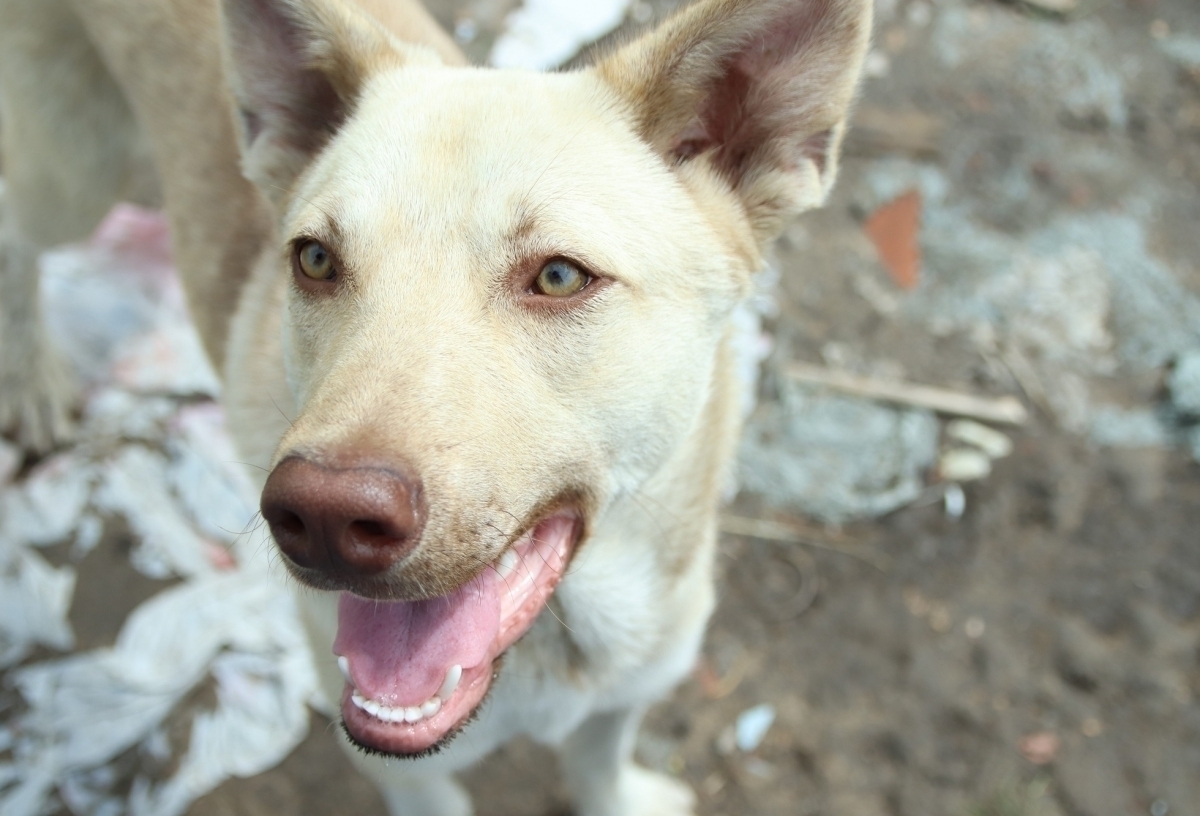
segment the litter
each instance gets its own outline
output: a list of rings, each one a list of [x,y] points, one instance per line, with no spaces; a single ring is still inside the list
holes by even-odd
[[[633,0],[593,0],[583,3],[572,0],[528,0],[506,17],[504,30],[493,46],[488,60],[494,67],[544,70],[557,67],[575,55],[582,47],[599,39],[621,24]]]
[[[1003,458],[1011,454],[1013,447],[1012,441],[1007,435],[979,423],[962,419],[956,419],[948,423],[946,427],[946,435],[955,440],[968,444],[984,452],[992,459]]]
[[[1017,425],[1023,424],[1028,419],[1028,413],[1020,401],[1013,397],[988,398],[950,390],[863,377],[846,372],[827,369],[795,361],[786,367],[785,375],[799,382],[824,386],[852,395],[929,410],[945,414],[971,417],[998,423]]]
[[[175,816],[230,775],[257,773],[277,763],[303,738],[316,687],[307,647],[288,591],[265,571],[261,535],[244,535],[254,519],[253,491],[224,430],[222,409],[205,398],[218,390],[184,310],[182,292],[167,255],[165,221],[160,214],[120,205],[87,244],[55,250],[42,258],[47,323],[88,390],[75,446],[10,484],[20,463],[15,448],[0,442],[0,665],[27,705],[2,732],[13,760],[0,763],[0,814],[32,816],[65,808],[90,816]],[[185,581],[152,597],[127,617],[114,647],[19,666],[36,647],[71,650],[75,638],[67,618],[77,575],[73,565],[53,566],[34,548],[69,542],[68,558],[81,560],[104,536],[106,516],[123,515],[136,541],[130,560],[150,577],[182,577]],[[169,778],[117,770],[113,760],[135,746],[173,773]],[[186,719],[192,739],[185,753],[173,758],[162,727],[173,716]],[[214,680],[218,702],[212,712],[180,708],[195,686],[209,678]]]
[[[1019,742],[1019,750],[1023,757],[1033,765],[1046,765],[1054,761],[1061,746],[1061,741],[1057,734],[1051,731],[1042,731],[1027,735]]]
[[[921,250],[919,241],[922,201],[919,191],[911,190],[880,207],[865,221],[864,229],[877,250],[880,260],[895,284],[902,289],[909,290],[916,288],[920,282],[921,262]]]
[[[54,568],[36,552],[25,548],[6,547],[0,540],[0,670],[19,663],[37,644],[58,650],[68,650],[73,646],[74,637],[67,618],[76,578],[75,570],[69,567]]]
[[[944,452],[939,458],[938,467],[938,473],[944,480],[952,482],[962,482],[980,480],[986,478],[991,472],[991,458],[985,453],[973,448],[955,448]]]
[[[1178,35],[1160,39],[1159,48],[1171,59],[1183,68],[1193,70],[1200,69],[1200,38]]]
[[[966,498],[965,493],[960,485],[952,482],[947,484],[943,497],[944,508],[947,516],[955,520],[959,519],[964,515],[966,508]]]
[[[1089,438],[1098,445],[1121,448],[1166,447],[1172,444],[1172,432],[1155,411],[1148,408],[1125,409],[1114,406],[1099,406],[1092,411],[1091,424],[1088,433]]]
[[[741,751],[747,753],[754,751],[760,746],[776,717],[776,712],[773,706],[765,703],[743,711],[738,717],[735,724],[735,740],[737,748]]]
[[[1172,404],[1179,413],[1189,418],[1200,420],[1200,350],[1192,350],[1182,354],[1176,361],[1168,382]]]
[[[862,400],[820,393],[802,385],[782,381],[779,402],[762,405],[748,422],[739,453],[738,472],[743,487],[764,497],[771,505],[798,511],[830,523],[877,516],[907,504],[918,497],[924,488],[923,474],[935,461],[939,428],[936,418],[929,411],[895,408]]]
[[[106,463],[102,471],[103,479],[96,492],[95,500],[98,510],[124,515],[140,542],[131,555],[134,566],[148,577],[163,579],[173,576],[186,577],[204,575],[213,571],[214,565],[206,554],[213,543],[202,539],[181,513],[168,490],[167,460],[162,455],[140,446],[130,445]]]
[[[68,539],[74,531],[80,514],[86,505],[95,476],[95,469],[75,455],[68,453],[54,457],[36,468],[29,477],[0,494],[0,542],[7,541],[15,545],[44,546]]]

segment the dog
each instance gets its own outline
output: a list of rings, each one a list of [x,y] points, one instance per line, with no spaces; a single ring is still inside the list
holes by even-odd
[[[716,515],[741,423],[729,318],[782,225],[828,197],[870,33],[871,0],[700,0],[584,69],[548,74],[473,68],[421,7],[398,0],[8,0],[0,6],[0,96],[6,182],[0,250],[0,424],[30,451],[45,451],[69,437],[70,388],[44,334],[37,306],[36,256],[44,247],[85,236],[116,199],[163,200],[190,309],[206,349],[221,375],[229,425],[244,460],[260,468],[261,510],[293,582],[324,690],[343,721],[345,746],[397,816],[460,816],[473,806],[453,775],[520,734],[559,748],[565,783],[581,816],[677,816],[693,812],[694,796],[684,784],[634,765],[631,751],[640,716],[691,671],[712,608]]]

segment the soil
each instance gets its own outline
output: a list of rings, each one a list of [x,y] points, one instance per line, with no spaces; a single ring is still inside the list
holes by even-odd
[[[649,714],[637,750],[642,762],[684,777],[700,796],[699,813],[774,816],[1200,816],[1200,464],[1171,447],[1099,447],[1036,402],[1033,420],[1014,434],[1015,450],[985,480],[967,485],[965,515],[948,517],[939,492],[880,519],[829,529],[749,494],[737,497],[733,512],[802,526],[812,533],[802,545],[725,535],[720,556],[721,598],[696,676]],[[960,331],[934,332],[926,319],[883,313],[861,294],[864,274],[886,290],[891,284],[863,230],[865,177],[872,164],[891,155],[936,166],[990,228],[1019,237],[1064,212],[1116,211],[1150,187],[1160,204],[1148,234],[1149,248],[1191,292],[1200,292],[1200,76],[1166,60],[1155,34],[1200,34],[1200,5],[1193,0],[1082,1],[1075,17],[1051,17],[1033,7],[989,2],[901,0],[888,6],[875,39],[887,72],[868,80],[859,110],[885,125],[849,142],[839,187],[827,209],[804,218],[780,243],[780,312],[770,325],[776,344],[761,396],[769,401],[783,361],[827,359],[832,342],[858,360],[885,361],[915,382],[996,394],[1013,392]],[[986,26],[1001,19],[1017,39],[1084,26],[1111,44],[1111,60],[1126,62],[1126,121],[1062,104],[1052,93],[1030,93],[1001,48],[985,45],[956,71],[939,63],[936,16],[960,8]],[[229,781],[193,805],[190,816],[386,816],[380,797],[341,755],[330,723],[314,713],[310,737],[279,767],[253,778]],[[480,816],[569,814],[548,749],[518,742],[467,775]],[[1127,406],[1158,404],[1163,371],[1123,364],[1092,380],[1090,392]],[[766,702],[777,715],[761,746],[747,753],[732,747],[730,729],[741,711]],[[114,629],[133,601],[117,615],[72,615],[83,643],[104,642],[93,630]],[[483,31],[473,50],[482,53],[505,3],[475,3]],[[467,6],[443,1],[433,7],[448,27]],[[1004,186],[1014,173],[1031,180],[1016,201]],[[96,569],[123,559],[101,547]],[[130,586],[139,600],[153,587]],[[670,4],[654,3],[657,20]]]

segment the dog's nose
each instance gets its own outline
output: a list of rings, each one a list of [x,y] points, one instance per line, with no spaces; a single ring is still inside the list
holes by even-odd
[[[420,483],[396,471],[376,466],[330,467],[299,457],[289,457],[277,465],[268,478],[261,498],[261,510],[282,552],[299,567],[372,575],[385,571],[413,549],[421,531],[425,515]]]

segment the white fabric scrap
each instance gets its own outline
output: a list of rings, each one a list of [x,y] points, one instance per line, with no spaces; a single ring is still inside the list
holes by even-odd
[[[21,463],[21,457],[15,446],[8,443],[0,438],[0,486],[10,482],[17,471]]]
[[[140,446],[132,445],[120,451],[104,468],[102,483],[96,490],[95,503],[99,509],[123,515],[140,540],[132,555],[134,567],[152,578],[164,579],[172,575],[189,576],[207,575],[214,570],[210,555],[217,545],[201,538],[180,511],[168,490],[167,461],[162,455]]]
[[[254,492],[228,436],[224,430],[224,414],[215,403],[203,403],[182,409],[173,422],[173,434],[166,446],[171,459],[167,467],[168,480],[193,523],[209,538],[228,543],[241,543],[246,540],[258,510],[248,499]]]
[[[0,539],[32,546],[44,546],[67,540],[74,531],[79,517],[86,506],[95,474],[92,467],[69,453],[54,458],[39,467],[23,482],[0,493]]]
[[[182,288],[172,264],[166,221],[160,213],[118,204],[87,244],[61,248],[44,254],[41,260],[43,289],[48,327],[84,382],[113,382],[134,391],[187,395],[219,393],[219,385],[188,317]]]
[[[61,650],[70,649],[74,643],[74,637],[67,618],[77,574],[71,567],[54,568],[35,552],[26,548],[5,547],[0,541],[0,668],[6,668],[19,662],[38,644]]]
[[[527,0],[506,18],[505,29],[492,48],[489,61],[494,67],[545,70],[557,67],[575,55],[583,47],[599,39],[619,26],[633,0],[590,0],[586,3],[575,0]]]
[[[20,730],[36,737],[34,749],[24,761],[26,775],[48,768],[52,779],[100,765],[150,737],[180,700],[213,669],[218,681],[218,710],[198,717],[193,724],[191,748],[176,775],[159,789],[139,788],[141,798],[131,812],[167,816],[184,813],[189,803],[232,773],[250,775],[275,765],[303,736],[308,721],[304,703],[315,688],[315,679],[290,595],[276,582],[254,569],[193,580],[160,593],[131,614],[113,647],[27,667],[14,673],[14,681],[31,708],[19,721]],[[0,811],[8,816],[9,797],[26,795],[25,785],[0,797]]]
[[[170,261],[165,220],[161,214],[119,205],[86,245],[62,248],[42,257],[44,303],[50,330],[87,387],[87,401],[74,448],[12,484],[21,460],[15,449],[0,442],[0,664],[28,707],[0,729],[0,815],[36,816],[68,808],[77,816],[175,816],[230,775],[252,775],[277,764],[303,738],[316,685],[308,649],[291,596],[266,570],[263,534],[241,535],[254,521],[254,493],[224,429],[223,411],[211,401],[193,402],[196,394],[216,394],[216,383],[183,307],[182,291]],[[81,559],[100,542],[108,514],[124,515],[138,543],[132,555],[136,567],[154,577],[180,576],[186,580],[143,603],[126,619],[115,646],[14,668],[38,644],[59,650],[73,647],[68,617],[77,571],[48,564],[34,548],[73,541],[70,557]],[[192,742],[169,779],[134,779],[130,794],[112,761],[132,747],[166,765],[171,758],[163,727],[169,716],[190,719]],[[215,678],[218,702],[214,711],[196,713],[179,707],[198,683]]]

